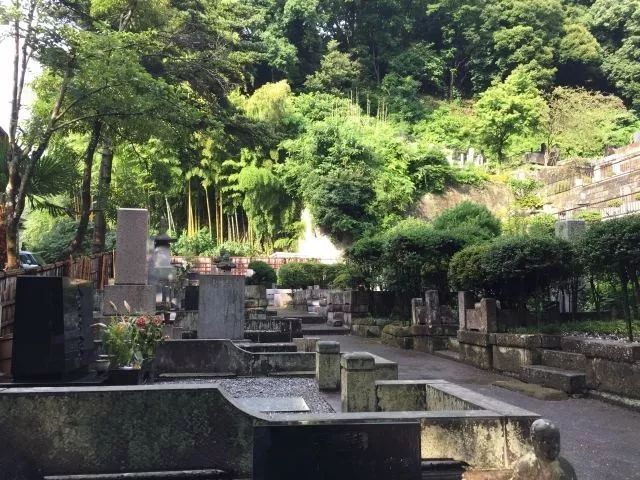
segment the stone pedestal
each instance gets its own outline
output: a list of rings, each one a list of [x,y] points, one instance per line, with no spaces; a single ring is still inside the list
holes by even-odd
[[[459,328],[463,330],[467,330],[467,321],[466,321],[468,309],[474,309],[475,302],[473,294],[471,292],[463,291],[458,291],[458,301],[459,323]]]
[[[125,300],[129,304],[132,313],[154,314],[156,306],[156,290],[155,286],[149,285],[112,285],[104,287],[102,314],[108,316],[117,314],[128,314],[124,304]],[[112,303],[117,307],[117,313],[114,309]]]
[[[243,276],[225,275],[200,275],[199,300],[198,339],[229,339],[236,340],[243,339],[244,334],[245,280]]]
[[[375,381],[376,381],[375,360],[373,356],[365,352],[357,352],[344,355],[341,360],[341,404],[343,412],[374,412],[376,408]]]
[[[340,363],[340,343],[333,341],[321,341],[316,343],[316,379],[319,390],[338,390],[340,387],[341,368]]]

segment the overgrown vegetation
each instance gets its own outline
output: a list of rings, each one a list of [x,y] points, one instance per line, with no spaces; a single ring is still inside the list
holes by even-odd
[[[187,232],[177,248],[186,255],[209,254],[239,243],[261,252],[294,249],[301,230],[300,211],[309,207],[318,226],[344,247],[392,228],[412,214],[415,203],[426,192],[441,192],[454,183],[482,184],[488,178],[483,168],[450,166],[447,157],[455,159],[472,147],[488,161],[488,170],[505,167],[539,144],[556,145],[563,156],[588,157],[600,154],[605,145],[623,145],[636,127],[640,80],[636,55],[639,5],[635,0],[598,0],[586,3],[563,0],[474,0],[462,3],[443,0],[340,2],[325,0],[134,1],[90,0],[80,2],[20,0],[0,12],[16,45],[16,78],[3,172],[2,227],[6,229],[9,267],[16,267],[17,232],[27,204],[74,221],[75,232],[68,244],[56,243],[55,257],[84,252],[87,234],[94,251],[105,249],[105,231],[114,224],[117,207],[149,207],[154,227],[165,215],[173,233]],[[38,59],[43,71],[33,84],[36,97],[29,119],[25,116],[22,79],[30,58]],[[362,281],[372,282],[370,264]],[[459,234],[449,229],[430,237]],[[422,272],[425,282],[433,273]]]

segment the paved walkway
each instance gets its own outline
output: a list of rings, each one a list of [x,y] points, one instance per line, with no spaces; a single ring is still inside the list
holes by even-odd
[[[442,379],[465,386],[470,389],[531,411],[551,420],[560,428],[562,441],[562,453],[574,466],[580,480],[640,480],[640,413],[588,398],[556,401],[540,400],[491,385],[495,381],[509,378],[448,359],[429,354],[396,348],[385,345],[376,340],[353,336],[322,337],[322,339],[340,341],[342,352],[367,351],[398,363],[400,379]]]

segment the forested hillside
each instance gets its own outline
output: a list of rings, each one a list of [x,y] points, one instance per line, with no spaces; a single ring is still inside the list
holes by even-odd
[[[181,238],[178,247],[183,253],[210,253],[225,247],[235,253],[295,249],[302,208],[308,208],[318,226],[340,245],[391,227],[416,212],[417,201],[426,193],[440,193],[452,185],[481,185],[492,180],[509,184],[525,208],[528,190],[503,173],[543,143],[556,148],[562,158],[589,158],[601,155],[605,147],[623,145],[640,125],[635,109],[640,108],[640,0],[122,0],[14,0],[2,12],[16,46],[14,103],[21,104],[23,64],[32,57],[44,68],[33,87],[38,99],[29,112],[13,108],[5,173],[6,194],[3,203],[9,252],[21,217],[28,216],[24,243],[54,259],[72,253],[103,250],[118,207],[149,207],[155,226],[163,215]],[[448,160],[472,149],[486,160],[483,166],[452,166]]]

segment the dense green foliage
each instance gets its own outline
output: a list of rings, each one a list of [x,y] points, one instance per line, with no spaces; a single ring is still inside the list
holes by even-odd
[[[638,317],[637,306],[640,295],[640,215],[635,215],[602,222],[593,222],[583,235],[577,246],[580,258],[590,277],[591,288],[595,306],[599,311],[602,300],[602,295],[595,280],[608,280],[612,278],[618,281],[622,291],[623,309],[628,325],[629,336],[632,337],[629,284],[631,285],[632,297],[636,306],[636,317]]]
[[[349,273],[366,286],[379,286],[395,292],[398,296],[398,304],[420,294],[425,289],[436,289],[441,293],[443,300],[449,298],[449,282],[448,278],[449,262],[453,255],[466,246],[483,242],[500,234],[500,221],[483,206],[469,202],[464,203],[445,211],[431,223],[413,219],[407,219],[376,236],[363,238],[355,242],[345,253],[350,268]]]
[[[113,226],[117,207],[149,207],[154,227],[166,216],[173,234],[185,231],[176,250],[189,255],[215,253],[226,242],[263,252],[294,249],[301,232],[300,213],[307,207],[318,227],[340,245],[347,246],[390,229],[415,212],[416,202],[426,193],[441,193],[452,184],[483,184],[491,170],[502,168],[539,144],[557,145],[563,158],[599,156],[605,145],[623,145],[639,123],[634,109],[640,107],[640,68],[637,61],[640,6],[636,0],[597,0],[583,3],[570,0],[373,0],[359,3],[330,0],[216,0],[36,2],[38,29],[27,29],[31,1],[23,0],[0,12],[4,24],[17,18],[24,26],[17,32],[43,68],[34,85],[36,98],[29,121],[19,118],[15,142],[32,150],[16,151],[12,182],[24,177],[32,206],[73,218],[83,239],[92,214]],[[425,235],[448,253],[441,240],[445,235],[465,244],[490,239],[499,232],[493,227],[480,229],[478,238],[470,238],[465,226],[439,228]],[[471,148],[485,157],[488,166],[460,168],[448,162]],[[382,267],[366,261],[359,279],[369,284],[385,277]],[[14,208],[17,190],[9,188],[7,222],[15,225],[22,213]],[[424,269],[420,265],[422,283],[442,284],[442,274]],[[505,230],[519,233],[536,227],[516,223]],[[62,242],[60,256],[69,250]]]
[[[549,287],[558,285],[569,280],[577,271],[576,255],[569,243],[549,236],[505,236],[483,245],[470,247],[457,253],[450,262],[449,277],[453,287],[460,290],[472,290],[488,296],[500,299],[505,307],[510,306],[523,309],[529,299],[548,291]]]
[[[248,268],[254,271],[253,275],[247,279],[246,283],[249,285],[262,285],[268,288],[272,288],[273,284],[277,283],[278,280],[276,272],[270,265],[262,261],[254,261],[249,262]]]

